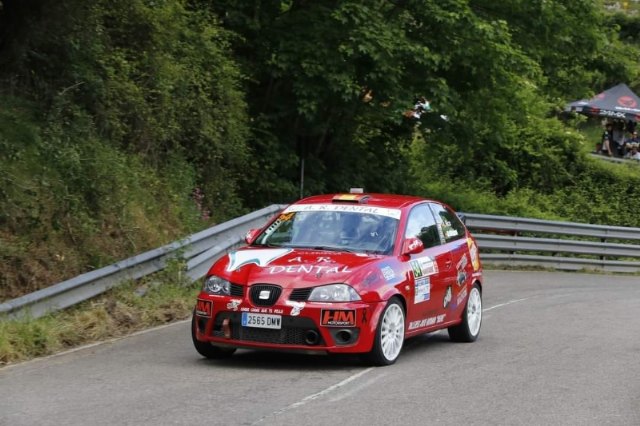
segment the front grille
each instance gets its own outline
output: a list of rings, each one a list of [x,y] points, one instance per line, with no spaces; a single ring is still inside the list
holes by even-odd
[[[244,293],[243,290],[243,286],[237,284],[231,283],[230,290],[230,295],[233,296],[242,297]]]
[[[215,319],[214,328],[212,333],[214,337],[224,337],[224,332],[222,329],[222,323],[226,318],[230,318],[231,336],[231,340],[238,340],[272,344],[297,345],[308,345],[305,341],[305,335],[310,329],[320,334],[313,320],[309,318],[282,316],[282,326],[281,330],[266,329],[247,327],[242,327],[241,322],[241,313],[233,312],[220,312]],[[315,345],[325,345],[321,336],[319,341]]]
[[[289,297],[289,300],[296,301],[306,301],[308,298],[313,288],[301,288],[299,289],[294,289],[291,293]]]
[[[250,287],[250,299],[252,303],[256,306],[273,306],[278,299],[283,289],[279,286],[268,284],[257,284]],[[261,294],[264,295],[266,293],[267,297],[263,299],[260,298]]]

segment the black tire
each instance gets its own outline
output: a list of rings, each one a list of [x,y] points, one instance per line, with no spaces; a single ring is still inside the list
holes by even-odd
[[[236,350],[235,348],[223,348],[215,346],[208,342],[204,342],[197,340],[196,335],[196,315],[193,313],[191,327],[192,340],[195,348],[198,353],[204,357],[211,359],[223,359],[228,358],[232,356]]]
[[[460,324],[448,328],[448,333],[451,340],[455,342],[474,342],[477,338],[480,332],[482,317],[482,300],[480,288],[476,282],[471,288],[462,316],[462,321]]]
[[[376,329],[374,343],[371,351],[363,356],[364,360],[368,363],[377,366],[385,366],[395,363],[400,354],[405,338],[405,314],[404,309],[400,301],[396,298],[391,298],[385,307],[381,315]],[[390,332],[393,336],[389,336]]]

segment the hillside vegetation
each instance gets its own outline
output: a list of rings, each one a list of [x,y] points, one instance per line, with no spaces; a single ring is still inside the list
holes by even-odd
[[[439,198],[464,211],[640,226],[640,173],[637,168],[597,163],[583,155],[594,144],[576,131],[583,118],[558,119],[564,102],[587,97],[621,81],[640,89],[637,42],[640,19],[632,15],[610,15],[598,1],[522,0],[407,0],[363,2],[358,0],[215,1],[189,0],[0,0],[0,301],[23,294],[179,238],[184,235],[265,205],[293,201],[299,197],[300,157],[305,159],[304,195],[363,187],[372,192],[409,193]],[[420,95],[429,99],[433,110],[418,121],[404,116]]]

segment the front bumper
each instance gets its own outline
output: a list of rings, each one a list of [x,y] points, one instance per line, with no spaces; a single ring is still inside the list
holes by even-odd
[[[202,292],[198,299],[198,307],[195,313],[195,335],[197,340],[228,347],[240,347],[311,352],[346,353],[358,353],[369,352],[372,347],[379,315],[385,305],[381,302],[373,303],[356,302],[342,303],[304,302],[304,306],[287,304],[276,304],[268,308],[252,306],[249,302],[223,296],[212,296]],[[281,327],[276,329],[242,326],[242,316],[244,312],[281,315]]]

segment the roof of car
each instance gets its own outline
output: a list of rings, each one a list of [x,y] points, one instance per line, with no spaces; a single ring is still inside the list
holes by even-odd
[[[358,194],[340,193],[335,194],[327,194],[308,197],[298,201],[294,204],[314,204],[337,203],[369,205],[391,208],[401,208],[419,201],[425,201],[425,199],[420,197],[404,195],[369,193]],[[349,200],[350,197],[354,199]]]

